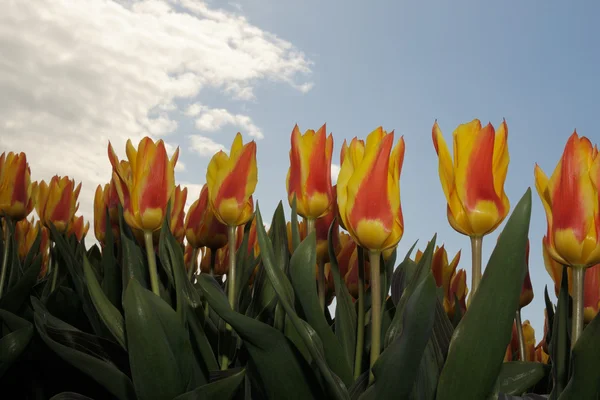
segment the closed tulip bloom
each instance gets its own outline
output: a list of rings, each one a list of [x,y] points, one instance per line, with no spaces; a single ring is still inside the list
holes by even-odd
[[[182,242],[185,235],[184,216],[184,207],[186,202],[187,196],[187,188],[182,189],[180,185],[177,185],[172,199],[170,221],[170,228],[173,235],[177,241]]]
[[[458,299],[458,304],[463,314],[466,312],[466,299],[468,292],[468,288],[466,282],[466,271],[463,269],[459,269],[453,276],[450,283],[450,289],[447,297],[444,298],[444,307],[451,320],[454,316],[456,304],[456,299]]]
[[[364,140],[359,140],[358,138],[354,137],[351,141],[349,146],[344,139],[340,153],[340,166],[342,165],[347,153],[356,157],[354,158],[359,158],[364,155],[365,145]],[[347,230],[344,225],[343,220],[339,212],[339,208],[338,206],[337,215],[337,219],[339,224],[342,229]],[[336,204],[337,202],[337,184],[336,186]]]
[[[97,239],[103,246],[105,242],[107,210],[109,216],[112,233],[115,240],[118,240],[120,235],[119,216],[118,211],[119,199],[114,180],[111,179],[111,182],[103,187],[99,184],[96,190],[94,201],[94,232]]]
[[[546,353],[544,349],[543,344],[541,341],[535,348],[534,361],[537,362],[544,364],[548,364],[549,362],[549,354]]]
[[[89,222],[84,222],[83,216],[74,216],[68,230],[69,235],[74,235],[80,243],[86,235],[90,226]]]
[[[452,260],[450,263],[448,260],[448,256],[446,250],[443,245],[441,247],[437,246],[433,255],[431,265],[432,273],[435,279],[437,287],[442,287],[446,298],[450,298],[450,286],[452,277],[454,276],[460,259],[461,252],[459,251]],[[423,254],[420,250],[418,250],[415,258],[415,262],[419,262]]]
[[[598,312],[600,308],[600,264],[587,268],[585,273],[584,286],[584,297],[583,301],[584,311],[584,319],[585,323],[591,322]]]
[[[526,350],[525,358],[521,358],[522,360],[527,361],[535,361],[535,347],[536,343],[535,336],[535,331],[528,320],[524,321],[522,326],[523,328],[523,332],[525,343],[525,352]]]
[[[508,129],[504,120],[497,130],[490,124],[482,128],[480,121],[476,119],[469,123],[459,125],[453,134],[454,156],[453,160],[437,122],[433,125],[432,134],[434,146],[439,158],[439,176],[447,202],[447,215],[450,225],[458,232],[471,237],[480,237],[494,231],[507,215],[511,206],[504,191],[504,187],[509,161],[507,138]]]
[[[81,188],[81,183],[75,187],[75,182],[67,177],[54,176],[48,185],[44,180],[40,182],[35,191],[36,196],[35,205],[36,211],[42,224],[49,228],[52,223],[59,233],[63,233],[67,231],[79,206],[78,202],[78,198]]]
[[[546,246],[551,257],[563,265],[584,267],[600,263],[600,158],[597,150],[586,137],[579,137],[575,131],[568,140],[561,158],[550,179],[544,173],[537,164],[535,168],[536,187],[545,209],[547,220]]]
[[[18,221],[26,218],[33,209],[32,186],[30,175],[30,168],[25,153],[18,153],[9,152],[8,154],[4,153],[0,156],[0,217],[4,215]]]
[[[299,215],[308,219],[316,219],[326,215],[334,200],[330,174],[333,145],[333,135],[326,136],[326,126],[325,124],[317,132],[308,129],[303,136],[296,124],[291,135],[290,166],[287,176],[286,183],[289,203],[291,207],[295,195],[297,211]]]
[[[197,249],[205,246],[216,250],[223,247],[227,244],[227,226],[220,222],[216,217],[214,212],[210,206],[208,195],[208,186],[204,185],[197,200],[191,205],[185,217],[185,222],[184,226],[186,239],[193,247]]]
[[[175,190],[174,177],[174,170],[178,157],[179,149],[177,149],[171,159],[168,158],[164,143],[161,139],[155,143],[151,138],[145,137],[140,142],[136,151],[130,139],[126,145],[126,152],[129,163],[129,171],[119,160],[110,143],[108,147],[108,156],[113,168],[113,177],[123,210],[123,214],[127,224],[133,228],[148,232],[156,231],[160,228],[166,215],[167,205]]]
[[[529,270],[529,257],[530,245],[528,240],[526,248],[526,256],[527,268],[526,275],[524,279],[520,296],[519,308],[522,308],[530,304],[534,297],[534,296]]]
[[[253,217],[253,202],[252,195],[256,187],[258,176],[256,157],[256,143],[252,141],[244,145],[242,141],[242,135],[238,133],[233,142],[229,156],[225,152],[221,151],[214,155],[207,168],[206,179],[208,189],[209,201],[214,212],[219,221],[228,226],[236,226],[243,225]]]
[[[382,251],[396,246],[402,237],[404,229],[404,224],[400,200],[400,190],[399,181],[404,155],[404,141],[402,137],[393,149],[394,132],[387,133],[380,127],[368,135],[365,148],[359,145],[350,146],[344,155],[344,159],[337,183],[337,201],[341,218],[346,229],[357,244],[370,251]]]
[[[49,233],[47,229],[41,225],[39,221],[34,222],[32,217],[31,222],[24,218],[16,224],[15,233],[15,238],[18,245],[18,256],[21,263],[25,262],[27,257],[31,250],[33,245],[41,231],[41,236],[39,248],[36,254],[41,254],[41,260],[42,260],[40,272],[38,276],[40,278],[44,277],[48,268],[50,243],[49,238]]]

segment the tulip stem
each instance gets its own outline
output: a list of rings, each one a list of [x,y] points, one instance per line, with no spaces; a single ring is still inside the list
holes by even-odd
[[[193,248],[188,271],[188,276],[189,280],[193,283],[193,279],[196,271],[196,263],[198,255],[198,248]]]
[[[307,236],[315,230],[315,220],[313,219],[305,218],[306,230],[306,234]]]
[[[362,369],[362,363],[364,340],[365,301],[365,289],[364,251],[362,247],[358,246],[357,248],[358,254],[358,306],[357,337],[355,354],[354,377],[356,380],[361,375]]]
[[[227,226],[228,240],[228,253],[229,263],[227,275],[228,300],[231,307],[235,312],[235,304],[236,300],[235,296],[236,270],[236,226]],[[227,354],[222,354],[221,370],[225,370],[228,369],[229,360]],[[227,323],[225,326],[227,336],[231,337],[232,327]],[[211,259],[212,257],[212,251],[211,253]]]
[[[573,294],[574,292],[573,301],[572,326],[571,345],[571,349],[573,349],[583,330],[584,314],[583,305],[585,269],[583,266],[573,266],[573,270],[572,274],[573,278]]]
[[[470,297],[473,297],[478,287],[481,280],[482,274],[482,241],[483,237],[480,236],[476,237],[471,237],[472,259],[472,278],[471,293]]]
[[[325,308],[326,293],[325,272],[324,270],[325,266],[323,262],[319,260],[318,265],[318,291],[319,303],[322,311],[324,312]]]
[[[373,383],[374,379],[373,371],[373,367],[377,360],[380,354],[381,330],[381,299],[380,276],[380,263],[381,251],[369,251],[369,256],[371,275],[371,338],[370,361],[370,365],[369,384]]]
[[[59,268],[59,266],[57,260],[57,254],[56,243],[54,246],[54,253],[53,251],[50,261],[51,265],[52,263],[52,268],[51,273],[52,271],[51,293],[55,290],[58,278]]]
[[[4,217],[4,222],[3,226],[4,234],[4,245],[3,254],[2,267],[0,273],[0,298],[2,297],[6,276],[8,267],[8,263],[10,246],[10,234],[9,230],[8,225],[10,221],[8,217]]]
[[[519,308],[516,312],[516,318],[515,316],[516,323],[518,340],[519,344],[519,351],[520,355],[519,360],[522,361],[527,361],[525,343],[523,330],[521,314],[521,310]]]
[[[144,238],[147,256],[151,286],[153,293],[160,297],[160,291],[158,281],[158,273],[157,269],[155,251],[154,253],[153,235],[152,231],[144,231]]]

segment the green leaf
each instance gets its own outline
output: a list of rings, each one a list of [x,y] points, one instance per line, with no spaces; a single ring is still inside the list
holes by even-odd
[[[258,371],[268,398],[275,399],[300,399],[323,398],[324,394],[310,367],[282,333],[266,324],[235,312],[231,308],[224,294],[220,291],[214,278],[201,274],[198,278],[198,283],[213,310],[231,326],[244,342],[254,366]]]
[[[219,368],[217,361],[206,333],[197,313],[198,312],[203,312],[202,308],[193,309],[189,304],[186,314],[192,342],[192,345],[199,354],[207,373],[206,376],[207,378],[210,371],[218,370]]]
[[[373,373],[375,377],[375,396],[379,399],[397,398],[402,399],[408,398],[418,373],[421,360],[432,331],[435,313],[435,303],[437,299],[435,281],[430,271],[425,279],[419,283],[405,303],[401,301],[402,307],[396,311],[396,315],[401,315],[401,322],[400,331],[386,348],[373,367]],[[400,376],[397,371],[403,371]]]
[[[599,313],[586,327],[572,349],[572,370],[571,379],[558,399],[563,400],[568,400],[591,399],[597,398],[600,391],[600,370],[599,366],[600,354],[600,315]]]
[[[531,212],[531,191],[529,188],[515,208],[499,238],[498,242],[492,253],[479,287],[475,293],[468,309],[453,334],[446,362],[441,374],[437,391],[437,400],[466,398],[473,399],[484,399],[490,394],[501,369],[506,348],[511,338],[514,316],[518,306],[520,293],[526,270],[525,256]]]
[[[545,376],[548,366],[538,362],[527,362],[515,361],[513,362],[507,362],[503,363],[495,385],[489,399],[498,399],[498,394],[521,395],[528,389],[532,387]]]
[[[0,298],[0,309],[3,309],[16,314],[22,307],[24,303],[30,296],[32,289],[36,282],[41,268],[42,258],[39,254],[33,261],[31,265],[24,271],[24,273],[13,287]]]
[[[571,307],[568,289],[568,276],[567,267],[564,266],[556,311],[553,317],[551,340],[549,344],[549,355],[552,362],[552,368],[553,388],[550,394],[550,398],[554,400],[558,399],[568,383],[569,377],[570,353],[570,313]]]
[[[90,398],[81,394],[72,392],[62,392],[52,397],[50,400],[94,400]]]
[[[103,386],[118,399],[125,400],[135,400],[136,396],[132,382],[126,374],[117,368],[104,349],[110,342],[104,341],[99,337],[82,332],[49,314],[40,301],[35,298],[31,298],[32,304],[35,311],[34,320],[37,331],[45,344],[64,360],[89,376]]]
[[[117,309],[121,309],[122,305],[122,284],[121,271],[117,264],[117,258],[115,254],[115,249],[113,233],[108,208],[106,208],[105,242],[102,252],[102,259],[101,263],[103,272],[102,288],[106,296]]]
[[[392,276],[391,289],[391,296],[394,303],[396,306],[398,304],[403,293],[411,278],[416,270],[417,265],[410,257],[417,243],[416,241],[411,247],[405,256],[404,260],[401,262],[395,270]]]
[[[328,249],[330,260],[330,266],[334,281],[336,297],[335,324],[335,333],[346,354],[346,358],[352,363],[355,360],[357,327],[357,316],[352,298],[344,281],[340,274],[332,239],[334,223],[333,222],[328,231]]]
[[[119,311],[111,302],[105,294],[102,289],[96,278],[96,276],[86,256],[84,256],[83,263],[83,267],[84,273],[91,299],[101,319],[117,341],[126,351],[126,343],[124,323],[124,319]]]
[[[163,300],[148,290],[141,287],[137,280],[132,279],[125,292],[124,303],[128,351],[133,379],[137,394],[140,400],[153,399],[171,399],[196,387],[195,382],[195,374],[193,354],[189,338],[176,312],[169,307]]]
[[[322,341],[325,353],[325,358],[332,371],[338,375],[345,385],[350,386],[353,380],[352,360],[348,358],[346,353],[325,319],[324,313],[320,306],[316,290],[315,279],[316,251],[316,232],[312,232],[301,243],[292,255],[290,263],[290,273],[293,285],[307,321],[315,330]]]
[[[5,325],[9,332],[0,338],[0,376],[1,378],[8,369],[20,356],[28,345],[33,335],[33,327],[30,322],[19,317],[8,311],[0,309],[0,326]],[[0,328],[0,333],[3,331]]]
[[[122,256],[122,285],[124,289],[128,286],[129,281],[132,279],[136,279],[144,288],[148,287],[147,275],[148,271],[145,262],[145,257],[142,249],[138,244],[125,220],[124,221],[122,208],[119,204],[120,233],[120,237]]]
[[[291,221],[292,243],[292,251],[293,253],[300,244],[301,240],[300,236],[297,209],[297,198],[294,192],[291,208]]]
[[[213,399],[226,400],[232,399],[238,390],[245,377],[245,371],[243,368],[241,371],[220,380],[201,386],[190,392],[180,395],[173,400],[209,400]]]

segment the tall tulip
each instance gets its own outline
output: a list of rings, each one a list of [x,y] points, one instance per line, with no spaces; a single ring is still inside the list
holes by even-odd
[[[0,217],[6,216],[16,221],[26,218],[33,209],[32,186],[30,175],[30,168],[25,154],[9,152],[8,154],[4,153],[0,156]]]
[[[75,188],[75,181],[65,177],[54,176],[48,185],[45,181],[41,181],[37,187],[36,194],[35,208],[42,224],[49,228],[51,224],[55,226],[56,230],[60,233],[65,233],[69,228],[75,213],[79,208],[78,198],[81,188],[81,182]]]
[[[160,140],[155,143],[150,137],[144,137],[140,142],[136,151],[130,139],[126,145],[126,152],[129,163],[129,168],[120,162],[110,143],[108,147],[108,156],[113,168],[113,177],[121,204],[123,208],[123,216],[128,225],[143,232],[149,267],[149,272],[152,289],[155,294],[160,296],[155,256],[152,237],[153,232],[159,230],[166,215],[167,207],[175,189],[174,176],[174,169],[178,158],[179,150],[178,147],[171,159],[168,158],[164,142]]]
[[[593,147],[589,139],[574,132],[567,141],[561,159],[549,180],[540,167],[536,164],[535,171],[536,188],[544,206],[547,219],[547,233],[545,238],[548,254],[558,262],[573,268],[573,324],[572,345],[574,346],[583,328],[583,307],[585,268],[600,262],[600,158],[597,147]]]
[[[187,196],[187,188],[182,189],[180,185],[177,185],[174,192],[173,196],[173,200],[171,205],[170,224],[170,229],[172,233],[176,240],[182,243],[185,235],[184,218],[184,207],[186,202]]]
[[[433,143],[439,158],[439,174],[441,183],[447,202],[447,215],[450,225],[457,231],[471,238],[473,265],[471,289],[475,294],[481,278],[482,238],[497,228],[509,212],[510,202],[504,191],[504,185],[508,169],[509,157],[507,142],[508,128],[504,120],[496,132],[491,124],[482,128],[480,121],[476,119],[468,123],[459,125],[453,133],[454,159],[453,160],[436,120],[432,130]]]
[[[97,239],[103,247],[105,245],[106,231],[106,224],[107,212],[114,240],[118,240],[120,236],[119,215],[118,211],[119,199],[115,184],[113,179],[103,187],[99,184],[95,192],[94,205],[94,232]]]
[[[393,149],[394,133],[387,133],[380,127],[369,134],[364,147],[358,144],[350,147],[345,153],[337,183],[337,201],[340,215],[344,225],[356,243],[369,251],[371,274],[371,289],[373,293],[380,293],[380,257],[382,251],[396,246],[401,239],[404,229],[404,224],[400,200],[400,188],[399,181],[404,155],[404,141],[402,137]],[[372,341],[370,366],[374,365],[380,353],[381,319],[381,297],[372,296]],[[371,371],[370,382],[374,379]]]
[[[327,137],[325,123],[318,131],[308,130],[302,135],[297,125],[293,129],[291,137],[290,164],[286,181],[288,199],[291,207],[294,196],[296,197],[296,205],[298,214],[311,222],[326,215],[332,204],[335,201],[331,181],[331,163],[333,147],[333,138],[331,134]]]

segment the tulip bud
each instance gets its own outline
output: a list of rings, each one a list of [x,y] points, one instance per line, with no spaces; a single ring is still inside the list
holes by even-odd
[[[297,211],[300,216],[309,219],[315,219],[325,216],[329,211],[334,200],[330,174],[333,145],[333,135],[326,136],[326,125],[324,124],[316,133],[312,130],[307,130],[303,136],[296,124],[291,135],[290,166],[287,176],[286,183],[290,207],[295,195]]]
[[[80,243],[86,235],[88,231],[90,226],[89,222],[85,222],[85,225],[83,216],[74,217],[74,216],[69,226],[68,235],[74,235]]]
[[[535,357],[535,332],[533,328],[528,320],[524,321],[522,326],[523,330],[523,334],[525,343],[525,348],[526,354],[524,360],[527,361],[534,361]]]
[[[94,232],[97,239],[103,247],[105,243],[107,209],[110,221],[113,237],[116,242],[120,236],[119,215],[118,211],[119,199],[115,184],[112,178],[110,183],[105,185],[104,188],[99,184],[96,190],[94,201]]]
[[[218,220],[228,226],[236,226],[243,225],[253,217],[253,202],[252,195],[256,187],[258,177],[256,157],[256,143],[252,141],[244,145],[242,141],[242,135],[238,133],[233,142],[229,157],[225,152],[221,151],[214,155],[208,165],[206,179],[210,204]]]
[[[215,250],[221,248],[227,244],[227,226],[221,223],[216,217],[209,203],[208,185],[204,185],[197,200],[191,205],[185,217],[185,225],[184,225],[186,240],[195,248],[208,247]]]
[[[0,216],[5,215],[17,221],[21,220],[27,217],[33,208],[32,187],[30,175],[30,168],[24,153],[17,154],[10,151],[7,156],[5,152],[0,155]]]
[[[444,307],[450,319],[454,318],[456,299],[458,299],[459,306],[463,314],[466,312],[466,299],[468,292],[466,281],[466,272],[464,269],[460,269],[452,276],[450,284],[449,296],[444,298]]]
[[[547,234],[544,239],[549,255],[560,264],[578,267],[590,266],[600,262],[600,193],[600,159],[597,148],[593,147],[589,139],[585,137],[579,137],[575,131],[568,140],[561,159],[549,180],[539,166],[535,167],[536,188],[544,206],[547,218]]]
[[[35,190],[36,198],[35,204],[36,210],[42,224],[49,228],[52,223],[59,233],[67,232],[73,219],[75,213],[78,209],[79,205],[77,201],[81,188],[81,183],[75,188],[75,182],[67,177],[54,176],[48,185],[45,181],[41,181]]]
[[[447,253],[443,245],[441,247],[437,246],[433,255],[431,265],[432,273],[436,282],[436,286],[443,288],[444,298],[447,299],[449,305],[454,304],[454,299],[450,295],[451,280],[455,274],[460,258],[461,252],[459,251],[449,264]],[[419,262],[422,257],[422,252],[418,250],[415,258],[415,262]]]
[[[509,162],[507,139],[508,128],[504,120],[496,133],[491,123],[482,129],[480,120],[476,119],[469,123],[459,125],[453,134],[454,142],[454,162],[436,120],[432,130],[433,143],[439,158],[439,176],[447,202],[447,216],[450,224],[457,232],[473,237],[480,237],[494,231],[509,213],[510,201],[503,190]]]
[[[184,219],[184,207],[186,202],[187,196],[187,188],[181,189],[181,185],[177,185],[174,192],[172,199],[170,221],[170,229],[173,235],[177,241],[182,243],[185,234]]]
[[[380,126],[367,137],[366,148],[358,145],[350,146],[344,155],[344,159],[337,182],[337,201],[341,218],[346,229],[357,244],[370,251],[382,251],[396,246],[401,239],[404,229],[404,225],[401,207],[399,180],[404,154],[404,141],[402,137],[392,151],[394,132],[388,134]]]
[[[113,178],[116,184],[117,191],[123,210],[124,219],[130,227],[144,231],[152,232],[160,229],[166,214],[167,205],[172,196],[175,189],[174,178],[174,169],[178,158],[179,150],[178,148],[172,158],[168,159],[164,143],[161,139],[155,143],[151,138],[145,137],[140,141],[137,151],[133,146],[131,140],[127,140],[126,151],[129,162],[129,170],[119,160],[110,143],[108,147],[108,155],[113,168]]]
[[[34,223],[32,217],[31,221],[24,219],[17,222],[15,230],[15,239],[18,246],[18,256],[21,263],[24,263],[34,243],[41,231],[41,238],[38,253],[42,255],[42,263],[39,275],[40,278],[44,276],[48,267],[50,242],[49,241],[49,234],[47,229],[41,225],[39,221]]]

